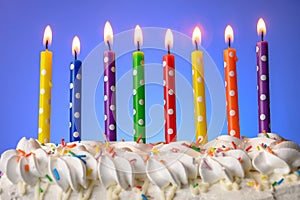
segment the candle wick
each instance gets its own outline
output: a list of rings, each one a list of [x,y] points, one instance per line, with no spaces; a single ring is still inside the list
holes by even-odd
[[[228,42],[228,46],[230,49],[231,45],[231,39],[229,37]]]
[[[168,54],[170,54],[170,45],[168,45]]]
[[[46,40],[46,44],[45,44],[47,51],[48,49],[48,40]]]
[[[77,54],[76,50],[74,50],[74,55],[76,61],[77,59]]]
[[[108,49],[111,50],[111,48],[109,40],[107,40]]]
[[[141,42],[137,41],[137,50],[140,51],[140,43]]]
[[[196,40],[195,42],[196,50],[198,50],[198,44]]]
[[[264,35],[262,31],[261,34],[261,41],[264,41]]]

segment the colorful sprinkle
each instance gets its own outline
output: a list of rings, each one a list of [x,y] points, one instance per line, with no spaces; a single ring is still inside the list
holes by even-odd
[[[93,169],[91,168],[89,168],[86,172],[86,176],[88,176],[92,173]]]
[[[124,142],[125,142],[125,139],[123,137],[121,141]]]
[[[176,153],[180,151],[180,149],[176,148],[172,148],[171,151]]]
[[[144,199],[142,200],[147,200],[147,197],[143,194],[141,194],[141,197]]]
[[[252,181],[248,181],[247,185],[248,184],[250,186],[254,186],[255,183]]]
[[[275,154],[271,149],[269,146],[265,149],[270,153],[273,154]]]
[[[258,146],[256,146],[257,150],[260,150],[260,147]]]
[[[253,147],[251,145],[247,147],[246,150],[247,152]]]
[[[203,137],[199,137],[196,142],[196,144],[199,144],[201,142],[202,138]]]
[[[210,167],[206,161],[207,160],[203,160],[203,163],[207,169],[212,170],[212,168]]]
[[[238,157],[238,159],[240,162],[241,164],[243,161],[241,157],[240,157]]]
[[[3,175],[4,175],[2,171],[0,171],[0,180]]]
[[[144,162],[147,162],[149,159],[149,155],[146,155],[145,160],[144,158]]]
[[[267,148],[267,144],[264,144],[264,148]]]
[[[196,151],[199,152],[201,151],[201,149],[195,146],[192,146],[191,148]]]
[[[43,193],[43,190],[40,186],[39,191],[41,193]]]
[[[24,167],[25,171],[28,172],[29,170],[29,165],[27,163]]]
[[[35,154],[31,152],[27,154],[26,153],[25,157],[28,157]]]
[[[300,170],[297,170],[296,172],[299,176],[300,174]]]
[[[266,175],[262,175],[261,178],[262,180],[266,180],[267,176]]]
[[[284,178],[281,178],[277,183],[279,186],[284,180]]]
[[[77,155],[73,152],[69,150],[68,153],[69,153],[73,156],[75,156]]]
[[[136,142],[136,143],[140,143],[140,141],[142,138],[142,134],[140,134]]]
[[[236,149],[236,143],[235,145],[234,141],[232,141],[233,148]]]
[[[160,151],[154,148],[152,150],[153,153],[160,153]]]
[[[47,174],[46,173],[46,177],[51,183],[53,181],[51,177]]]
[[[19,149],[17,151],[23,155],[27,154],[23,151],[24,150]]]
[[[62,147],[65,147],[66,145],[65,140],[63,139],[61,139],[61,143]]]
[[[199,186],[198,185],[200,184],[196,183],[192,186],[195,188]]]
[[[56,179],[56,180],[60,180],[60,177],[58,172],[56,168],[55,167],[53,171]]]
[[[135,188],[141,189],[143,187],[139,185],[138,185],[134,187],[137,187]]]
[[[272,186],[278,185],[277,184],[277,182],[275,180],[272,184]]]
[[[76,145],[77,147],[76,143],[74,143],[66,146],[69,148],[74,148]]]
[[[131,163],[137,161],[137,160],[138,159],[134,158],[128,161]]]

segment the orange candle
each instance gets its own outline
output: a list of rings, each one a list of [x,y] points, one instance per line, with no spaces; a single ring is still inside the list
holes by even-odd
[[[239,113],[238,100],[237,76],[236,67],[236,61],[238,60],[236,56],[236,50],[233,48],[231,48],[231,42],[233,42],[233,31],[232,26],[228,25],[225,30],[225,42],[228,42],[228,48],[224,50],[224,64],[226,96],[226,107],[227,111],[228,129],[228,134],[235,137],[240,138]]]

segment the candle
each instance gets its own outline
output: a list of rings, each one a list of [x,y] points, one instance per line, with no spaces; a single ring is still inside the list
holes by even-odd
[[[81,84],[82,72],[82,68],[81,70],[82,63],[81,61],[77,59],[77,56],[80,52],[80,41],[79,39],[76,35],[73,39],[72,48],[72,53],[74,56],[74,60],[70,65],[70,140],[71,142],[76,141],[80,141],[81,139],[81,90],[82,82]]]
[[[170,29],[168,29],[165,36],[165,46],[168,50],[168,54],[163,56],[163,74],[164,96],[164,104],[165,126],[165,137],[166,143],[168,143],[176,141],[176,105],[175,84],[175,61],[174,55],[170,54],[170,49],[173,44],[173,37],[172,33]]]
[[[261,37],[261,41],[256,43],[256,50],[257,72],[257,78],[258,100],[258,111],[259,131],[260,133],[267,132],[271,132],[270,121],[270,113],[269,82],[269,78],[268,47],[268,42],[263,40],[263,38],[266,33],[266,26],[264,21],[261,17],[257,24],[257,32]]]
[[[144,54],[141,50],[140,52],[140,47],[143,43],[143,39],[142,32],[139,25],[137,25],[135,29],[134,36],[134,42],[137,47],[137,51],[133,52],[133,107],[134,129],[134,141],[137,141],[140,135],[142,136],[140,140],[142,140],[144,144],[145,142],[146,144],[145,131],[145,97],[144,76]]]
[[[233,30],[229,24],[226,28],[225,33],[225,42],[228,42],[228,48],[224,50],[224,65],[225,77],[226,99],[227,116],[228,124],[228,134],[235,137],[240,138],[239,114],[238,99],[237,77],[236,66],[236,61],[238,60],[236,56],[236,50],[233,48],[231,48],[231,42],[233,42]]]
[[[201,44],[201,32],[198,26],[194,28],[192,40],[193,44],[195,44],[196,48],[196,50],[192,52],[191,56],[192,62],[192,74],[194,94],[194,116],[196,132],[196,140],[203,144],[207,142],[207,130],[206,113],[205,92],[204,72],[203,59],[203,52],[199,50],[198,49],[198,45]]]
[[[45,51],[42,51],[40,55],[40,84],[39,101],[38,134],[38,141],[41,143],[46,143],[50,142],[50,125],[51,103],[51,99],[52,77],[52,52],[48,50],[48,45],[51,44],[52,40],[52,31],[49,25],[45,28],[43,43],[46,47]]]
[[[111,26],[109,22],[106,22],[104,30],[104,41],[107,45],[108,46],[108,50],[104,52],[103,59],[104,57],[104,109],[105,113],[104,117],[105,123],[105,134],[108,140],[111,141],[117,141],[116,130],[116,86],[116,80],[115,72],[116,68],[115,63],[115,52],[111,51],[111,45],[113,42],[113,31]]]

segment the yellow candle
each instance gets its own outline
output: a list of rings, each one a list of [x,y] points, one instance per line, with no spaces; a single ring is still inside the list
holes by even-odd
[[[48,50],[48,44],[50,44],[52,40],[52,32],[50,26],[47,26],[45,30],[43,42],[46,47],[46,50],[41,52],[40,57],[40,80],[39,103],[39,111],[38,134],[38,138],[39,142],[43,143],[47,143],[50,142],[50,121],[51,103],[51,99],[52,77],[52,52]]]
[[[198,142],[203,144],[207,142],[207,126],[206,113],[205,92],[204,71],[203,56],[203,52],[198,50],[198,46],[201,42],[201,32],[199,28],[195,27],[192,40],[193,42],[196,46],[196,50],[192,52],[191,56],[192,62],[192,70],[193,74],[192,77],[193,81],[194,97],[194,115],[195,123],[196,135],[196,139]]]

